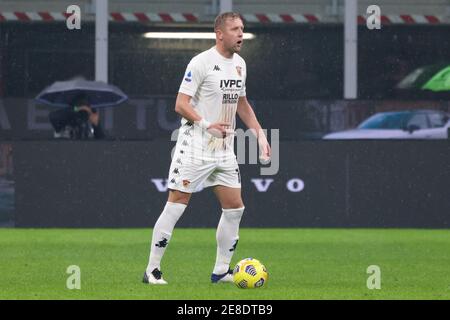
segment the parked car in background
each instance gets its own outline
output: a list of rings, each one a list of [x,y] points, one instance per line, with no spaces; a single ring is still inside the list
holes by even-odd
[[[325,135],[322,139],[416,139],[448,139],[450,132],[450,115],[444,112],[435,110],[410,110],[406,111],[400,111],[376,113],[364,121],[355,129],[332,133]]]

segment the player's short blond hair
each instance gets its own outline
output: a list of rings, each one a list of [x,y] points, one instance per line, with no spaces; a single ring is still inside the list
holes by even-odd
[[[223,27],[224,26],[227,19],[233,19],[231,20],[237,19],[243,20],[242,16],[239,13],[235,12],[224,12],[216,17],[215,19],[214,28],[215,31]]]

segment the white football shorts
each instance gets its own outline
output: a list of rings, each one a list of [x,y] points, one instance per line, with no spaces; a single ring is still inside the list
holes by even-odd
[[[220,185],[233,188],[241,188],[241,180],[239,168],[236,157],[225,159],[201,159],[185,154],[178,146],[175,150],[169,171],[168,182],[168,189],[181,191],[182,192],[191,193],[200,191],[204,188],[212,186]]]

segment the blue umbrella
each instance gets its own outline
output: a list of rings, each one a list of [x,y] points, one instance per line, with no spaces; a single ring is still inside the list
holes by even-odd
[[[56,82],[44,89],[35,99],[38,102],[52,106],[59,107],[68,107],[77,96],[82,95],[86,96],[89,101],[90,106],[93,108],[110,107],[118,105],[122,103],[128,99],[127,95],[120,90],[119,88],[113,85],[98,81],[91,81],[77,78],[72,80]]]

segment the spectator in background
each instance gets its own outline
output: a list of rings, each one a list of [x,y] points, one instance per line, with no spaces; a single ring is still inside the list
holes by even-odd
[[[63,138],[80,140],[91,139],[89,138],[101,139],[106,138],[99,120],[99,114],[96,109],[91,108],[87,96],[83,94],[80,94],[75,97],[68,108],[60,109],[50,112],[49,117],[50,122],[55,130],[54,135],[55,138]]]

